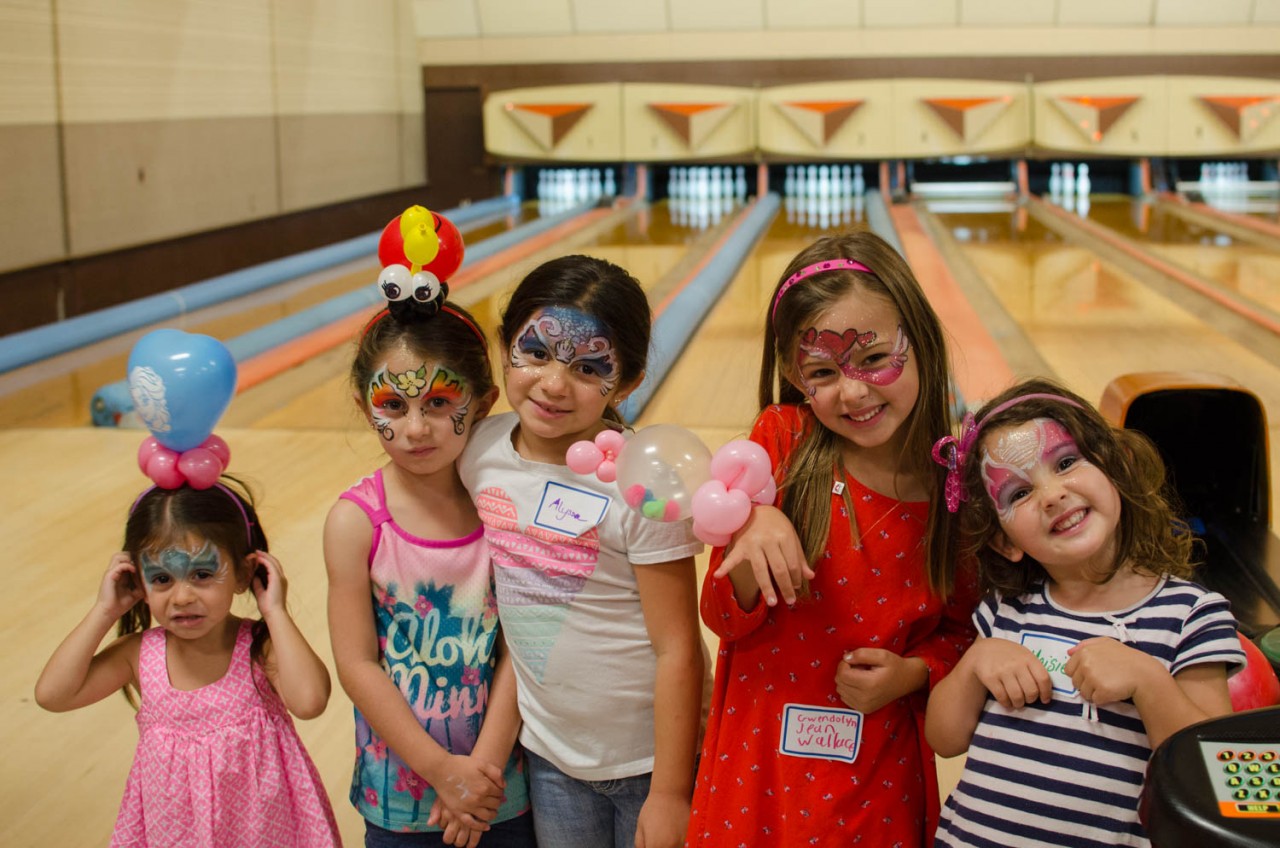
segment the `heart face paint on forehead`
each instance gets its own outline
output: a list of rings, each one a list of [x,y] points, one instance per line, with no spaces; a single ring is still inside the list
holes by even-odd
[[[997,433],[994,444],[987,443],[982,450],[981,469],[984,484],[1001,521],[1007,521],[1015,508],[1023,499],[1022,495],[1033,488],[1032,473],[1038,465],[1046,465],[1054,471],[1063,458],[1075,457],[1078,464],[1086,462],[1071,434],[1057,421],[1047,418],[1033,419],[1031,427],[1007,428]]]
[[[834,363],[847,378],[880,386],[890,385],[900,377],[906,364],[909,344],[903,328],[899,324],[893,346],[882,359],[878,359],[866,366],[856,366],[852,364],[855,356],[877,346],[878,336],[874,330],[860,332],[852,327],[840,333],[829,330],[808,329],[803,332],[798,346],[797,368],[809,361],[829,361]],[[815,392],[817,387],[805,378],[805,371],[800,369],[801,379],[811,397]]]
[[[553,361],[566,365],[583,377],[600,382],[601,395],[606,395],[617,385],[619,368],[612,342],[604,325],[591,316],[570,307],[548,307],[537,312],[516,335],[509,352],[510,365],[514,368],[535,368],[542,367]]]
[[[423,363],[417,368],[398,373],[392,372],[385,365],[375,373],[366,390],[366,397],[375,427],[385,440],[390,441],[395,437],[393,421],[412,413],[415,405],[423,416],[447,416],[451,421],[454,432],[459,435],[463,433],[472,395],[464,378],[440,366],[433,367],[430,379],[426,378],[427,364]]]
[[[145,590],[149,593],[155,590],[179,581],[190,581],[193,577],[211,582],[224,582],[229,569],[223,562],[216,547],[206,539],[202,547],[194,552],[175,546],[156,551],[145,551],[140,554],[141,571]]]

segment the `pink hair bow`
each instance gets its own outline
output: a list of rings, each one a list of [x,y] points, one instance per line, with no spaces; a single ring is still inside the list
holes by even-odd
[[[961,477],[966,460],[977,439],[979,428],[972,414],[966,413],[962,421],[960,437],[948,435],[937,440],[932,447],[932,456],[935,462],[947,469],[943,495],[948,511],[955,514],[960,504],[967,497],[961,481]]]

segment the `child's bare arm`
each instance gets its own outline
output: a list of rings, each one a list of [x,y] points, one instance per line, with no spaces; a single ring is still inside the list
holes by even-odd
[[[303,719],[315,718],[323,713],[332,689],[328,670],[309,644],[288,612],[286,604],[287,584],[280,562],[267,552],[259,551],[250,555],[250,566],[256,568],[251,585],[271,638],[264,652],[264,667],[271,682],[292,714]]]
[[[926,738],[937,753],[943,756],[955,756],[967,750],[989,693],[1006,708],[1019,708],[1036,701],[1047,703],[1052,699],[1052,681],[1044,667],[1027,648],[1002,638],[979,638],[964,655],[951,673],[936,685],[931,693],[926,715]]]
[[[143,597],[137,572],[128,555],[122,552],[114,555],[103,578],[97,600],[87,615],[60,644],[48,661],[36,684],[35,699],[41,707],[56,712],[73,710],[99,701],[136,679],[135,671],[139,640],[139,634],[129,634],[98,652],[102,640],[124,613]]]

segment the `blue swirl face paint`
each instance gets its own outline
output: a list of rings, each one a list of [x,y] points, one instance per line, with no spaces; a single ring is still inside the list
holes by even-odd
[[[197,585],[225,582],[230,570],[221,557],[217,548],[206,539],[202,547],[194,552],[175,546],[168,547],[155,552],[145,551],[140,554],[141,567],[144,589],[148,594],[166,591],[179,582],[187,582]]]

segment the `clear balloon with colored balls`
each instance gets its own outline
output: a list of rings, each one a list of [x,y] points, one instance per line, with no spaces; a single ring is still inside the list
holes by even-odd
[[[693,494],[710,476],[711,453],[698,437],[686,429],[673,425],[653,425],[636,432],[628,441],[616,460],[617,483],[624,500],[630,507],[649,519],[668,522],[682,520],[691,516]]]

